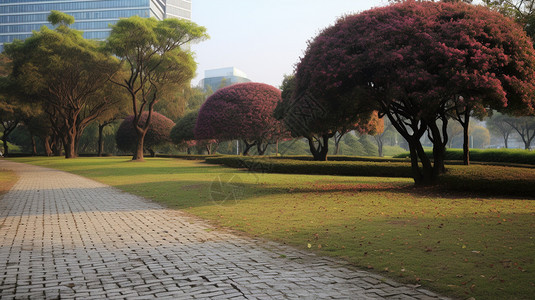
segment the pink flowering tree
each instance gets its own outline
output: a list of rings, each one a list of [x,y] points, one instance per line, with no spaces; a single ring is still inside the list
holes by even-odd
[[[281,99],[281,90],[266,84],[249,82],[236,84],[220,89],[207,99],[200,110],[195,128],[195,140],[209,140],[214,139],[222,141],[240,139],[247,145],[242,153],[246,156],[252,147],[256,146],[259,155],[263,155],[268,145],[274,143],[285,135],[282,124],[273,117],[273,111]]]
[[[153,157],[155,156],[154,147],[170,142],[170,134],[171,130],[175,124],[172,120],[156,112],[152,112],[151,120],[152,120],[144,140],[144,147],[151,155]],[[117,146],[121,151],[130,152],[136,151],[137,139],[136,131],[134,127],[134,116],[132,115],[124,119],[117,131],[116,136],[116,140]],[[147,111],[140,115],[140,124],[144,125],[149,114]]]
[[[535,61],[535,52],[531,42],[522,29],[511,20],[481,6],[474,6],[459,2],[454,3],[405,1],[405,2],[342,17],[332,26],[324,30],[311,42],[296,70],[296,95],[307,93],[318,98],[329,99],[337,95],[360,95],[352,98],[354,107],[359,107],[365,102],[375,106],[381,115],[387,116],[396,130],[407,140],[410,150],[413,175],[416,184],[433,184],[444,170],[445,147],[448,140],[447,129],[450,112],[459,106],[491,108],[525,114],[533,112]],[[420,140],[425,133],[433,143],[433,163],[425,154]]]

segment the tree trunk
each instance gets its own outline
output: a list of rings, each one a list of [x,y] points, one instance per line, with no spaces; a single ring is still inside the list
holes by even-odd
[[[318,141],[318,146],[315,145],[313,137],[307,137],[307,138],[309,145],[310,150],[313,155],[314,161],[327,161],[329,135],[322,135],[320,140],[319,138]]]
[[[31,135],[32,151],[32,156],[36,156],[37,154],[37,148],[36,143],[35,136]]]
[[[67,137],[65,139],[64,144],[65,158],[76,158],[75,143],[75,137],[69,132]]]
[[[465,119],[463,124],[462,122],[463,130],[463,161],[464,165],[470,165],[470,155],[469,134],[470,113],[470,112],[471,111],[467,110],[464,117]]]
[[[55,135],[54,137],[54,141],[52,146],[53,148],[54,156],[60,156],[62,155],[61,151],[62,147],[62,140],[59,136]]]
[[[257,141],[256,143],[258,155],[259,155],[263,156],[269,145],[269,144],[265,143],[267,144],[260,143],[262,142]]]
[[[104,123],[104,125],[99,123],[98,127],[99,131],[98,136],[98,148],[97,153],[98,151],[98,156],[101,157],[103,156],[103,130],[106,125]]]
[[[150,155],[150,157],[154,158],[155,156],[155,151],[151,148],[149,148],[147,149]]]
[[[343,137],[348,131],[344,129],[334,134],[335,149],[334,154],[337,155],[339,154],[339,152],[341,140]],[[338,137],[337,135],[338,133]]]
[[[422,172],[419,167],[418,160],[418,154],[416,145],[416,141],[413,139],[407,139],[407,140],[409,147],[411,162],[412,175],[416,185],[422,185],[423,181],[423,176]]]
[[[9,148],[7,142],[7,136],[4,132],[4,134],[2,138],[4,151],[3,155],[4,157],[8,157],[9,155]]]
[[[416,148],[417,154],[420,159],[422,166],[422,176],[421,185],[427,186],[430,185],[434,184],[436,182],[436,178],[433,166],[430,159],[425,152],[422,145],[420,141],[418,140],[416,144]]]
[[[48,158],[49,157],[53,155],[53,152],[50,145],[51,141],[51,137],[47,135],[44,139],[44,144],[45,154]]]
[[[144,140],[147,130],[142,130],[136,129],[137,141],[136,148],[132,160],[137,161],[144,161]],[[135,125],[134,123],[134,127],[136,127]]]
[[[374,136],[374,137],[378,146],[378,153],[379,157],[383,157],[384,156],[383,151],[383,140],[382,135],[378,135],[380,134]]]
[[[250,143],[249,143],[245,140],[243,140],[243,141],[245,145],[243,153],[244,156],[247,156],[251,148],[256,145],[256,142]]]
[[[76,138],[77,134],[77,130],[75,126],[72,126],[69,130],[68,129],[63,137],[63,142],[65,154],[65,158],[76,158],[77,156],[76,145],[77,147]]]
[[[506,149],[508,149],[508,142],[509,134],[504,134],[504,144]]]

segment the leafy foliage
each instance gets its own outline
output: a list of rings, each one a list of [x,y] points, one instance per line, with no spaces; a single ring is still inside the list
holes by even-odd
[[[412,154],[413,177],[417,183],[431,183],[444,171],[443,158],[447,137],[448,111],[463,101],[469,103],[471,107],[493,107],[497,109],[528,113],[534,110],[535,83],[532,79],[535,74],[535,53],[531,42],[522,29],[509,19],[484,7],[458,3],[405,1],[405,2],[342,17],[335,25],[326,29],[311,42],[296,71],[296,94],[308,93],[319,99],[329,99],[343,95],[352,100],[347,102],[348,111],[362,106],[362,102],[369,102],[389,118],[395,128],[408,141]],[[424,153],[420,139],[427,132],[434,145],[434,166]],[[418,167],[419,158],[422,168]]]
[[[345,176],[363,176],[386,177],[410,177],[411,173],[409,164],[405,162],[394,162],[390,163],[371,161],[331,161],[327,162],[319,161],[312,161],[285,159],[281,160],[277,159],[248,158],[232,156],[222,156],[220,157],[212,157],[206,158],[206,163],[221,164],[229,167],[238,168],[245,168],[250,171],[271,173],[294,174],[334,175]]]
[[[535,165],[535,153],[530,151],[515,149],[487,149],[483,150],[479,149],[472,149],[472,160],[478,162],[498,163],[513,164],[524,164]],[[446,160],[462,160],[462,151],[458,149],[448,149],[445,154]],[[411,153],[405,152],[393,157],[398,158],[408,158]],[[431,151],[426,151],[426,153],[429,157],[433,156]]]
[[[14,89],[19,93],[18,97],[30,103],[36,107],[43,107],[50,119],[55,133],[62,138],[66,157],[77,157],[77,146],[79,139],[87,125],[119,101],[107,95],[99,95],[99,91],[103,89],[112,75],[117,71],[119,66],[117,60],[111,56],[101,51],[98,42],[84,39],[81,32],[68,27],[73,21],[72,17],[60,12],[53,12],[49,17],[49,21],[59,25],[53,30],[43,26],[40,31],[34,32],[32,36],[24,41],[16,41],[5,46],[5,52],[13,61],[13,69],[12,76],[16,85]]]
[[[236,84],[220,89],[210,96],[202,106],[200,110],[195,128],[195,135],[196,139],[205,139],[232,140],[239,139],[243,140],[249,145],[255,145],[258,147],[265,147],[269,144],[274,142],[284,136],[284,130],[282,124],[272,116],[275,108],[281,100],[281,92],[276,88],[267,84],[250,82]],[[244,150],[244,154],[248,153]]]
[[[169,137],[171,130],[175,124],[172,120],[156,112],[152,112],[152,121],[148,129],[145,139],[145,146],[147,149],[151,149],[155,146],[161,145],[167,142],[171,142]],[[126,117],[119,127],[116,134],[116,141],[118,149],[127,152],[132,152],[136,150],[136,134],[133,123],[134,116]],[[148,116],[148,112],[144,112],[140,118],[141,125],[144,126]]]
[[[180,48],[189,43],[199,42],[208,38],[205,28],[187,20],[169,19],[158,21],[153,18],[142,18],[138,16],[134,16],[127,19],[122,19],[114,25],[106,45],[126,66],[127,74],[124,80],[113,81],[128,91],[131,97],[133,114],[133,125],[136,135],[136,150],[133,157],[134,160],[143,160],[143,148],[144,139],[151,122],[154,106],[161,100],[162,96],[169,96],[188,85],[190,80],[194,77],[196,65],[191,52]],[[146,120],[142,121],[141,116],[148,111]]]
[[[199,113],[198,111],[194,111],[185,115],[183,118],[179,119],[175,126],[171,129],[170,135],[171,141],[175,144],[181,144],[186,142],[195,140],[194,130],[197,119]]]

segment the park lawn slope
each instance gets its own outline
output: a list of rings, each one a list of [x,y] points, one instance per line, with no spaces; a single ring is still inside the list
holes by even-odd
[[[342,258],[360,267],[406,283],[419,284],[442,294],[461,299],[472,297],[476,299],[530,299],[535,293],[535,265],[533,251],[535,244],[535,201],[511,198],[468,197],[451,193],[437,193],[433,188],[415,189],[410,178],[359,177],[282,174],[265,174],[221,167],[200,162],[171,159],[149,159],[144,163],[129,162],[129,158],[81,158],[72,160],[36,158],[19,158],[14,160],[67,170],[111,185],[126,191],[149,198],[173,208],[178,208],[210,221],[215,225],[229,227],[251,235],[278,241],[322,254]],[[280,253],[281,259],[286,259],[286,253]]]

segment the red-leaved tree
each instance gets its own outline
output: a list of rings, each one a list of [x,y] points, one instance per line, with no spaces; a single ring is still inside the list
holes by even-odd
[[[153,148],[156,146],[164,144],[171,141],[170,137],[170,133],[175,123],[168,118],[156,112],[152,112],[152,120],[148,129],[145,139],[144,147],[154,158],[155,154]],[[119,150],[127,152],[132,152],[136,151],[137,140],[136,131],[133,124],[134,116],[132,115],[124,119],[117,131],[116,136],[116,142]],[[140,124],[144,125],[148,116],[148,112],[144,112],[140,117]]]
[[[200,110],[195,129],[195,139],[200,140],[209,140],[214,139],[222,141],[239,139],[243,141],[246,146],[242,154],[246,155],[253,146],[257,146],[258,154],[263,155],[268,145],[275,142],[284,135],[283,125],[272,116],[275,108],[281,100],[281,90],[266,84],[249,82],[236,84],[220,89],[207,99]]]
[[[342,17],[336,24],[324,30],[311,42],[296,70],[296,95],[307,93],[321,99],[330,99],[342,95],[360,95],[352,98],[354,107],[360,107],[364,101],[376,106],[381,115],[386,115],[396,129],[407,141],[410,149],[414,180],[418,184],[431,184],[445,171],[444,162],[445,148],[448,140],[447,129],[450,112],[460,105],[470,108],[477,107],[492,108],[532,114],[535,88],[535,53],[532,43],[523,30],[510,19],[481,6],[474,6],[459,2],[454,3],[405,1],[405,2]],[[426,132],[433,145],[433,162],[426,156],[420,140]]]

